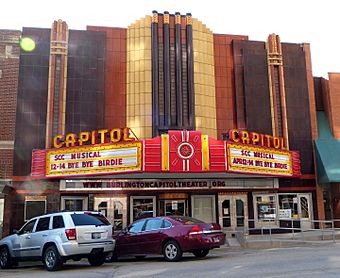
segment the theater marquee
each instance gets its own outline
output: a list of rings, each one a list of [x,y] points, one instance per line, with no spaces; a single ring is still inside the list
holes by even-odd
[[[118,173],[130,171],[136,171],[141,170],[141,142],[132,142],[134,143],[120,144],[115,144],[95,146],[89,146],[69,148],[59,149],[51,149],[46,151],[46,177],[66,176],[83,175],[94,175],[101,174]]]
[[[293,172],[292,161],[291,153],[287,151],[283,151],[275,149],[264,148],[246,145],[234,144],[227,144],[228,171],[229,171],[258,174],[258,173],[271,175],[275,175],[292,176]]]
[[[301,176],[300,165],[300,156],[298,152],[287,150],[284,139],[279,137],[253,132],[234,130],[230,130],[228,140],[218,140],[202,134],[198,131],[175,130],[154,138],[138,141],[131,137],[128,128],[118,128],[110,130],[107,129],[76,134],[58,135],[54,137],[54,149],[32,150],[32,177],[36,179],[49,178],[60,178],[103,175],[138,172],[149,173],[226,173],[230,172],[244,174],[251,174],[276,177],[276,176],[295,177]]]

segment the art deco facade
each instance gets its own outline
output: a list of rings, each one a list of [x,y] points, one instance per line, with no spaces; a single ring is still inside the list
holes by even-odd
[[[125,226],[135,218],[134,212],[138,208],[155,215],[174,212],[220,222],[224,229],[234,231],[245,226],[260,227],[268,222],[279,227],[289,225],[291,219],[303,219],[300,225],[314,226],[312,220],[325,218],[324,193],[328,190],[318,184],[315,173],[313,142],[318,136],[316,107],[326,110],[335,137],[337,133],[337,122],[332,105],[337,101],[328,96],[329,105],[316,106],[309,45],[304,43],[282,43],[278,35],[272,34],[264,41],[250,41],[247,36],[216,34],[191,15],[160,13],[155,11],[125,28],[88,26],[86,30],[72,30],[61,20],[53,22],[52,28],[24,28],[20,36],[33,38],[37,47],[31,52],[21,51],[15,58],[18,70],[14,154],[11,199],[3,210],[18,215],[5,224],[5,234],[11,228],[17,228],[33,214],[67,209],[102,210],[118,227]],[[32,178],[32,149],[51,149],[55,135],[80,134],[85,137],[84,131],[106,130],[129,127],[134,137],[143,142],[144,154],[151,150],[162,150],[162,169],[148,173],[120,174],[36,179]],[[204,160],[214,148],[222,148],[230,129],[265,134],[282,139],[282,145],[287,151],[299,151],[301,163],[301,176],[291,176],[213,172],[193,173],[185,170],[175,175],[164,165],[165,157],[171,158],[171,148],[164,151],[163,144],[171,144],[178,134],[202,134],[202,159],[206,169],[213,169],[212,160]],[[137,189],[116,189],[104,186],[128,183],[160,182],[168,183],[181,182],[224,185],[215,189],[198,187],[166,190],[157,187],[153,190]],[[337,75],[330,75],[329,88],[321,90],[335,96]],[[317,79],[315,84],[328,83]],[[0,89],[5,83],[0,78]]]

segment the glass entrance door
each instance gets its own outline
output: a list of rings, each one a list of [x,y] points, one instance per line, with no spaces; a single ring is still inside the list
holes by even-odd
[[[298,211],[300,218],[301,224],[301,228],[304,230],[313,228],[312,227],[311,216],[311,212],[310,195],[308,194],[298,194]]]
[[[230,196],[226,195],[219,195],[219,223],[224,230],[233,231],[247,226],[248,220],[247,195],[234,195]]]
[[[114,228],[115,233],[117,233],[123,229],[127,224],[127,198],[125,197],[119,197],[101,198],[97,198],[96,196],[94,203],[94,208],[101,213],[106,216],[113,226]]]

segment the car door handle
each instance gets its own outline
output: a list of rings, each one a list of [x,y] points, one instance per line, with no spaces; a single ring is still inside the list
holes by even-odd
[[[44,237],[45,237],[49,236],[46,234],[41,235]]]
[[[27,236],[24,238],[28,239],[31,239],[31,236]]]

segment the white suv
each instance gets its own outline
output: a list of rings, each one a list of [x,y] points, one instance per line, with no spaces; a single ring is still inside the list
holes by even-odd
[[[91,265],[98,266],[104,263],[106,255],[114,250],[115,245],[115,241],[112,237],[112,226],[103,214],[96,212],[60,212],[36,217],[30,220],[17,232],[0,240],[0,268],[9,268],[19,261],[36,260],[42,260],[47,270],[51,271],[59,269],[67,259],[79,260],[86,257]]]

